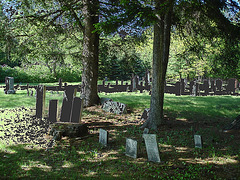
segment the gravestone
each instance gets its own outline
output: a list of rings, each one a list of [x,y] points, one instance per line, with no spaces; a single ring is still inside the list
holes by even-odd
[[[36,117],[39,118],[43,118],[44,116],[45,104],[46,90],[46,86],[40,85],[37,86],[36,95]]]
[[[58,108],[57,109],[58,105],[58,100],[49,100],[49,111],[48,118],[50,122],[57,122],[57,114],[58,110],[57,112]]]
[[[122,114],[126,112],[126,105],[122,103],[109,100],[107,102],[106,100],[103,104],[102,109],[107,112],[118,114],[120,114],[118,115]]]
[[[145,110],[144,108],[144,111],[140,119],[143,120],[147,121],[145,120],[147,120],[149,116],[150,108],[146,108]]]
[[[137,141],[129,138],[126,138],[126,151],[125,155],[133,158],[137,158],[138,154],[138,145]]]
[[[161,162],[159,152],[158,146],[156,138],[156,134],[143,134],[143,137],[145,142],[148,158],[149,161],[160,163]]]
[[[74,97],[72,105],[72,107],[70,121],[70,122],[77,123],[81,123],[81,119],[83,106],[83,99],[82,99],[78,97]]]
[[[104,103],[104,102],[108,101],[112,101],[112,99],[108,98],[100,98],[100,104],[103,105]]]
[[[233,93],[234,94],[237,87],[237,80],[233,78],[232,78],[228,80],[228,83],[226,89],[228,93],[229,94]]]
[[[209,81],[208,80],[204,80],[203,83],[204,96],[205,95],[209,95],[209,89],[210,91],[209,86]]]
[[[222,91],[222,80],[221,79],[217,79],[216,82],[216,87],[218,91]]]
[[[108,132],[105,130],[100,128],[99,131],[99,144],[100,142],[103,146],[107,146],[108,142]]]
[[[8,77],[5,79],[6,83],[6,88],[5,93],[8,94],[15,94],[16,92],[14,89],[14,78],[12,77]]]
[[[174,92],[176,96],[180,96],[181,94],[181,82],[176,82]]]
[[[72,103],[73,99],[76,95],[76,89],[72,86],[67,86],[66,88],[65,86],[64,96],[62,106],[60,118],[61,123],[62,122],[69,122],[70,120],[71,113],[72,107]]]
[[[194,135],[195,148],[202,148],[202,139],[200,135]]]
[[[149,129],[148,128],[144,128],[143,134],[148,134],[149,133]]]

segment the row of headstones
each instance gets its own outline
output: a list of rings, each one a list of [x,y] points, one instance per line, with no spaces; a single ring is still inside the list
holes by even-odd
[[[60,122],[65,122],[80,123],[82,115],[83,103],[83,99],[79,98],[81,97],[76,97],[76,89],[70,86],[65,90],[65,96],[64,96],[62,105],[60,118]],[[36,105],[36,118],[40,118],[44,117],[45,101],[46,93],[46,86],[41,86],[40,84],[37,88]],[[49,110],[48,119],[52,122],[57,122],[58,102],[58,100],[53,99],[55,100],[49,100]]]
[[[149,161],[160,163],[161,162],[160,157],[159,150],[157,142],[156,134],[148,134],[149,130],[146,128],[145,128],[142,136],[144,140],[146,148],[148,158],[148,162]],[[130,138],[126,138],[126,150],[125,155],[136,159],[137,157],[138,159],[138,154],[140,148],[138,144],[138,141]],[[108,142],[109,132],[103,129],[99,129],[99,144],[100,142],[103,146],[107,146]],[[194,135],[194,138],[195,148],[202,148],[202,139],[200,135]]]
[[[223,93],[223,81],[220,79],[216,79],[218,80],[204,80],[202,85],[196,81],[190,81],[189,85],[189,89],[190,95],[198,95],[200,90],[202,90],[204,91],[203,95],[209,95],[209,92],[213,92],[215,94],[219,94]],[[179,95],[184,94],[187,84],[187,80],[182,78],[180,82],[176,82],[175,87],[174,93],[177,95]],[[240,87],[236,79],[232,78],[233,79],[229,79],[225,88],[226,88],[225,92],[228,93],[235,93],[235,90]]]

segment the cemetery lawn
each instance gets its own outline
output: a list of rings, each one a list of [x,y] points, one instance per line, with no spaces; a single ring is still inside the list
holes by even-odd
[[[128,113],[123,115],[117,115],[104,112],[99,106],[84,108],[82,122],[87,123],[89,128],[89,135],[82,138],[69,138],[65,137],[60,141],[51,149],[45,151],[46,145],[51,137],[47,136],[46,134],[49,123],[46,119],[37,119],[33,117],[35,111],[34,107],[36,102],[34,97],[27,97],[26,91],[19,91],[14,95],[5,95],[2,88],[0,90],[0,179],[89,179],[93,178],[102,179],[218,179],[238,179],[240,175],[240,135],[239,130],[231,131],[225,133],[221,131],[223,127],[233,121],[240,111],[240,97],[234,96],[219,96],[197,97],[183,96],[177,97],[174,95],[165,94],[165,104],[164,104],[166,124],[159,127],[157,134],[157,140],[160,152],[161,163],[153,163],[147,161],[146,149],[142,140],[142,131],[140,127],[143,122],[140,118],[144,108],[149,108],[150,104],[150,96],[146,93],[115,93],[109,94],[101,93],[99,97],[107,97],[120,102],[128,104]],[[140,151],[139,158],[135,159],[125,156],[126,137],[137,139],[141,147]],[[98,142],[98,128],[103,128],[109,132],[109,145],[103,148]],[[194,149],[193,134],[198,134],[202,136],[203,140],[203,149]],[[61,106],[62,94],[53,93],[47,92],[46,98],[46,104],[51,99],[60,99],[59,105]]]

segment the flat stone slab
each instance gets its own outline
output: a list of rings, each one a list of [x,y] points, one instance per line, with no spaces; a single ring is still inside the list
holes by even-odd
[[[120,115],[121,114],[126,113],[126,106],[127,108],[126,104],[124,104],[122,103],[109,100],[107,102],[106,100],[103,104],[102,109],[107,112],[118,114]]]
[[[57,133],[62,135],[60,136],[75,137],[82,137],[88,134],[88,128],[86,124],[73,123],[67,122],[58,122],[53,124],[52,124],[48,127],[50,127],[49,133],[52,137],[53,136]]]

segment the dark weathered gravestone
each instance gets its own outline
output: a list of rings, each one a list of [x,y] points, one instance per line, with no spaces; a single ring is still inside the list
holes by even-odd
[[[156,162],[160,163],[161,162],[159,152],[158,146],[156,138],[156,134],[143,134],[143,137],[145,142],[148,158],[149,161]]]
[[[105,130],[100,128],[99,131],[99,144],[100,142],[103,146],[107,146],[108,142],[108,132]]]
[[[4,80],[6,81],[5,84],[6,82],[6,86],[5,93],[8,94],[15,94],[16,92],[14,89],[14,78],[12,77],[8,77]]]
[[[83,106],[83,99],[82,99],[78,97],[74,97],[72,107],[71,113],[70,122],[76,123],[80,123],[81,121],[82,112]]]
[[[202,137],[199,135],[194,135],[195,148],[202,148]]]
[[[58,100],[49,100],[49,111],[48,118],[50,122],[56,122],[57,120],[57,114],[58,110],[57,112],[58,108]]]
[[[237,80],[234,78],[232,78],[228,80],[228,83],[226,89],[228,93],[228,94],[235,93],[235,91],[237,87]]]
[[[138,154],[138,145],[137,141],[129,138],[126,138],[126,151],[125,155],[133,158],[137,158]]]
[[[209,86],[209,81],[208,80],[204,80],[203,83],[204,96],[205,95],[209,95],[209,89],[210,91]]]
[[[72,107],[73,96],[74,98],[76,95],[76,91],[75,87],[71,86],[66,86],[68,87],[65,87],[64,97],[62,105],[60,120],[62,122],[69,122],[70,120],[71,113]]]
[[[126,105],[122,103],[113,101],[108,100],[110,101],[105,101],[102,107],[102,108],[104,111],[113,113],[118,114],[122,114],[126,112]]]
[[[36,93],[36,116],[37,118],[41,118],[44,117],[45,103],[46,90],[46,86],[39,85],[37,88]]]
[[[216,82],[216,87],[218,91],[222,91],[222,80],[221,79],[217,79]]]
[[[181,94],[181,82],[176,82],[174,92],[176,96],[180,96]]]

